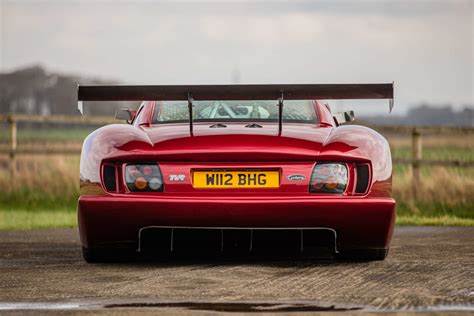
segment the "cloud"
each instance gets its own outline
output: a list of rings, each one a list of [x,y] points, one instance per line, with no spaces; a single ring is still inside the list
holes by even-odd
[[[452,103],[457,105],[473,103],[473,26],[473,2],[468,1],[343,1],[235,2],[231,1],[215,2],[181,1],[176,2],[134,1],[1,1],[1,69],[6,70],[29,63],[41,63],[56,70],[117,78],[125,82],[162,84],[187,83],[228,83],[238,68],[242,82],[254,83],[339,82],[396,82],[397,112],[416,102]]]

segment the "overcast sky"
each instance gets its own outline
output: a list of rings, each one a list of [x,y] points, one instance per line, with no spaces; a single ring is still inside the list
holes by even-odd
[[[126,83],[162,84],[241,83],[321,83],[396,82],[395,113],[403,113],[410,106],[423,102],[460,106],[474,103],[474,0],[444,1],[407,0],[403,1],[298,1],[278,2],[264,1],[218,2],[182,1],[173,2],[151,1],[52,1],[0,0],[0,71],[5,72],[30,64],[41,64],[53,71],[116,79]],[[387,107],[376,102],[360,111],[387,112]]]

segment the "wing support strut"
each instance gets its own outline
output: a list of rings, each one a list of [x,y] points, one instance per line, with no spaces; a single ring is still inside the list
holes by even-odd
[[[193,136],[193,98],[191,94],[189,92],[188,95],[188,105],[189,117],[190,131],[190,135]]]
[[[282,132],[283,111],[283,108],[284,94],[282,90],[280,98],[278,100],[279,113],[278,122],[278,135],[281,136]]]

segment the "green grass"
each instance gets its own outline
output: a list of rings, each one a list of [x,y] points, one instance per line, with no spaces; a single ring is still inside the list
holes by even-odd
[[[435,217],[429,216],[398,216],[396,221],[397,225],[404,225],[427,226],[459,226],[474,227],[474,218],[461,218],[454,216],[433,216]]]
[[[44,190],[34,190],[27,188],[22,188],[14,191],[0,193],[0,211],[7,209],[17,210],[34,211],[38,209],[49,209],[53,210],[62,209],[75,209],[79,193],[75,188],[69,188],[62,193],[48,192]]]
[[[0,230],[24,230],[35,229],[58,228],[72,228],[77,226],[77,215],[75,211],[70,209],[44,210],[31,211],[14,209],[16,210],[0,210]]]

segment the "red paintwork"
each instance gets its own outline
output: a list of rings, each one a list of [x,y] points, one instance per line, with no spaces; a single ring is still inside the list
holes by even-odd
[[[138,229],[147,226],[262,227],[328,227],[336,230],[338,234],[338,245],[339,249],[388,248],[393,230],[395,215],[395,202],[391,197],[391,179],[392,169],[390,151],[387,141],[378,133],[368,128],[354,125],[336,127],[331,114],[325,106],[315,101],[314,105],[320,121],[317,125],[284,123],[282,134],[278,136],[278,123],[267,123],[257,129],[246,128],[240,123],[226,123],[227,128],[209,128],[210,123],[195,123],[193,137],[189,132],[189,124],[150,125],[155,103],[143,102],[132,125],[115,124],[103,127],[90,134],[84,142],[80,166],[81,194],[78,204],[80,233],[83,246],[92,248],[107,245],[138,241]],[[129,162],[130,161],[154,161],[159,162],[165,185],[165,191],[157,193],[128,193],[121,180],[119,193],[106,192],[101,182],[101,166],[105,163]],[[211,168],[253,168],[281,170],[281,187],[274,189],[194,189],[191,182],[193,170]],[[350,179],[346,192],[342,195],[316,194],[307,192],[312,169],[317,161],[340,161],[348,163]],[[354,162],[368,162],[371,167],[371,185],[366,195],[354,195]],[[185,174],[183,183],[169,182],[170,174]],[[288,181],[287,175],[300,174],[307,178],[303,181]]]

